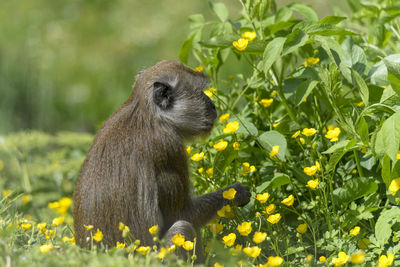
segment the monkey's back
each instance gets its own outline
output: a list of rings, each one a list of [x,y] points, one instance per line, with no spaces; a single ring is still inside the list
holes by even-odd
[[[183,147],[180,141],[170,135],[167,129],[155,129],[152,123],[141,118],[140,114],[136,114],[125,105],[108,120],[99,131],[88,154],[82,166],[74,192],[74,224],[76,241],[82,246],[88,246],[87,240],[92,235],[83,225],[94,225],[93,231],[99,230],[103,232],[105,243],[109,246],[115,246],[117,241],[122,241],[122,233],[118,227],[120,222],[128,225],[135,239],[140,239],[143,245],[152,243],[152,238],[148,232],[148,228],[158,224],[161,230],[167,227],[180,214],[175,214],[165,222],[164,217],[165,213],[173,214],[174,210],[180,210],[184,204],[187,190],[187,165]],[[165,185],[159,188],[159,184]]]

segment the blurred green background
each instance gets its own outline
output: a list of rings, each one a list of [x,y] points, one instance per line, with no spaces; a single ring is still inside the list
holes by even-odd
[[[0,2],[0,134],[21,130],[36,129],[52,133],[64,130],[84,132],[94,132],[109,115],[129,96],[136,73],[162,59],[178,59],[179,50],[189,31],[188,16],[197,13],[203,13],[206,19],[215,18],[211,12],[208,1],[134,0],[60,0],[30,0],[4,1]],[[330,9],[330,1],[309,0],[304,2],[312,4],[318,11],[321,17],[333,13]],[[233,17],[239,16],[240,1],[223,0]],[[277,1],[280,6],[293,1]],[[336,7],[345,1],[340,0],[335,2]]]

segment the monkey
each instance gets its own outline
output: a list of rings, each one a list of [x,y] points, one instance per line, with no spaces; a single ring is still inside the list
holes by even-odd
[[[178,61],[165,60],[158,63],[137,75],[131,95],[122,105],[100,128],[87,155],[80,170],[74,191],[74,227],[76,242],[82,247],[90,247],[90,232],[83,225],[92,225],[103,233],[103,241],[106,246],[111,247],[115,246],[117,241],[123,241],[119,227],[120,222],[128,226],[133,236],[145,245],[153,245],[153,238],[147,229],[157,224],[159,228],[158,237],[167,239],[167,243],[171,244],[171,238],[176,234],[183,234],[187,240],[195,237],[200,245],[199,229],[214,217],[219,209],[228,204],[243,206],[250,201],[250,191],[248,186],[237,183],[215,192],[196,197],[191,197],[187,153],[183,142],[197,136],[207,135],[213,127],[217,114],[215,105],[203,91],[209,82],[208,78],[202,73],[193,70]],[[223,191],[233,187],[237,192],[233,200],[223,199]]]

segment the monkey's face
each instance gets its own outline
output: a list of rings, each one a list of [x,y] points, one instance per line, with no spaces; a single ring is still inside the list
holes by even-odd
[[[208,83],[208,78],[201,73],[194,71],[178,61],[162,61],[149,69],[143,74],[152,73],[151,82],[148,86],[152,94],[150,98],[155,106],[155,112],[156,116],[176,129],[179,134],[185,137],[208,133],[212,128],[215,120],[217,116],[217,112],[214,104],[209,97],[205,95],[203,91]]]

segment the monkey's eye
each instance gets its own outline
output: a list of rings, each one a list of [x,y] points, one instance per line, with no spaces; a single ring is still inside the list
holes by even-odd
[[[156,105],[163,109],[165,109],[169,108],[172,104],[173,100],[172,91],[171,87],[167,84],[166,84],[159,82],[155,82],[153,85],[153,100]]]

